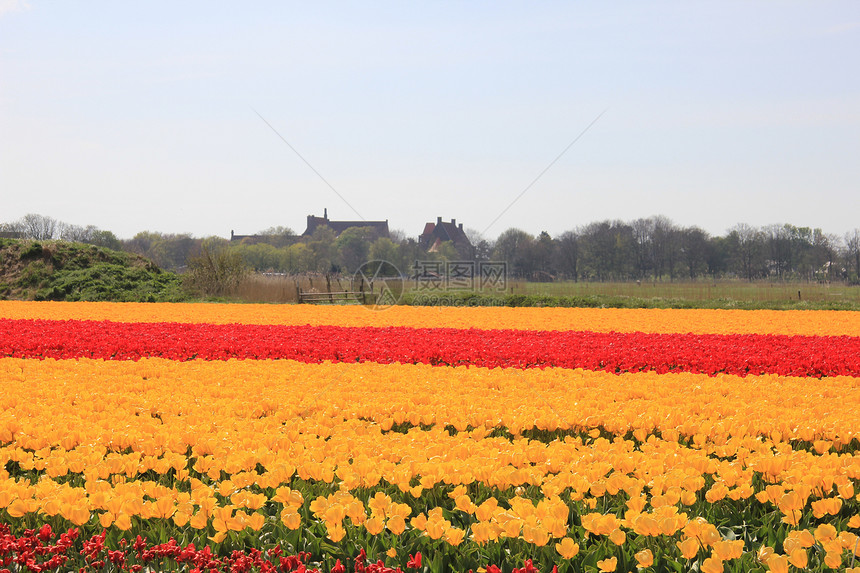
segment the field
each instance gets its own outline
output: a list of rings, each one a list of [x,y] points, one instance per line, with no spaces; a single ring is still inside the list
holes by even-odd
[[[860,286],[841,283],[779,282],[751,282],[736,280],[705,281],[617,282],[531,282],[509,279],[503,292],[481,291],[473,293],[482,303],[499,306],[548,305],[570,306],[564,298],[578,306],[678,308],[691,307],[759,309],[779,308],[860,310]],[[269,303],[297,303],[297,290],[319,292],[353,290],[358,288],[351,277],[330,278],[328,284],[324,275],[306,275],[286,276],[255,274],[247,278],[231,295],[232,299],[244,302]],[[436,293],[418,290],[414,280],[391,282],[389,286],[399,293],[404,292],[403,304],[426,305],[435,298],[452,305],[469,306],[464,296],[472,292],[450,289]],[[533,298],[524,300],[513,298],[517,296]]]
[[[860,571],[860,313],[841,311],[395,307],[380,311],[358,306],[0,302],[0,571],[193,571],[450,572],[773,571]]]
[[[666,281],[622,282],[571,282],[541,283],[516,281],[511,284],[515,292],[530,294],[547,294],[557,296],[577,296],[600,295],[610,297],[624,297],[705,302],[712,301],[730,301],[764,303],[775,303],[803,301],[818,303],[860,303],[860,286],[840,283],[782,282],[751,282],[739,280],[701,281],[693,282],[680,280],[675,282]]]

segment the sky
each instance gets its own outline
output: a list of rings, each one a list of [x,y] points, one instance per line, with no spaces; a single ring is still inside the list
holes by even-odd
[[[665,216],[681,227],[697,226],[716,236],[736,225],[794,224],[841,235],[860,225],[860,1],[834,1],[400,2],[285,2],[0,0],[0,223],[34,212],[76,225],[94,225],[127,239],[144,230],[204,237],[254,233],[277,225],[304,232],[307,216],[327,213],[332,220],[388,220],[390,228],[416,237],[428,221],[453,219],[491,240],[510,227],[554,236],[595,221]]]

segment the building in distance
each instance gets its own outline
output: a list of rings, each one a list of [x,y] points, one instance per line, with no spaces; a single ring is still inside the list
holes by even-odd
[[[311,236],[318,227],[325,226],[331,229],[337,237],[346,230],[350,228],[371,228],[374,232],[377,238],[390,238],[388,220],[380,221],[334,221],[329,219],[327,215],[327,209],[324,209],[324,213],[323,217],[319,217],[311,215],[307,215],[307,227],[302,236]]]
[[[430,222],[426,223],[423,231],[418,240],[420,246],[428,252],[436,252],[443,243],[450,241],[459,252],[464,249],[471,250],[472,245],[464,231],[462,222],[458,225],[453,217],[450,222],[443,222],[441,217],[437,217],[436,223]]]

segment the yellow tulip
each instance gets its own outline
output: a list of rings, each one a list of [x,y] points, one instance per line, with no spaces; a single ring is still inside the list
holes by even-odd
[[[395,535],[400,535],[404,531],[406,527],[406,523],[402,515],[393,515],[388,519],[386,523],[386,527]]]
[[[571,559],[576,556],[579,552],[580,547],[574,540],[568,537],[564,537],[560,542],[556,543],[555,547],[557,552],[566,559]]]
[[[802,548],[796,548],[790,552],[789,556],[789,562],[796,567],[803,569],[807,567],[808,561],[808,554],[806,550]]]
[[[262,514],[257,512],[253,512],[246,521],[246,527],[250,528],[254,531],[260,531],[264,525],[266,521],[265,516]]]
[[[637,562],[638,568],[645,568],[649,567],[653,565],[654,559],[653,555],[650,549],[644,549],[644,550],[637,552],[634,556]]]
[[[15,518],[19,518],[25,516],[29,511],[29,507],[25,500],[20,499],[16,499],[7,506],[6,510],[11,517]]]
[[[700,570],[704,573],[722,573],[724,570],[723,561],[715,557],[708,557],[702,561]]]
[[[620,529],[616,528],[610,533],[609,538],[614,544],[619,546],[624,544],[626,540],[626,536],[625,532]]]
[[[113,524],[118,528],[123,531],[128,531],[132,526],[131,516],[125,513],[117,515]]]
[[[367,531],[372,535],[377,535],[382,532],[385,526],[384,520],[377,516],[373,516],[365,521],[364,526]]]
[[[700,547],[699,542],[696,538],[688,538],[684,540],[676,543],[676,544],[681,551],[683,557],[689,560],[695,558],[698,553]]]
[[[453,546],[458,546],[462,541],[465,535],[465,531],[463,529],[450,527],[451,528],[446,529],[444,536],[446,542]]]
[[[344,537],[346,533],[344,528],[341,522],[332,523],[326,521],[327,535],[333,542],[337,543]]]
[[[281,521],[289,530],[297,530],[301,525],[301,515],[292,507],[285,507],[281,513]]]

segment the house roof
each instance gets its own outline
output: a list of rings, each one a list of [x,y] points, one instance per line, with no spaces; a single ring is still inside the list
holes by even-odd
[[[438,217],[436,223],[429,222],[425,224],[424,231],[419,237],[419,243],[426,248],[432,248],[439,242],[451,241],[456,246],[466,245],[471,246],[471,243],[464,231],[462,222],[458,225],[454,218],[449,222],[442,221],[441,217]]]
[[[307,218],[307,227],[302,236],[307,236],[312,235],[317,228],[321,226],[326,226],[332,229],[336,235],[339,235],[349,228],[358,227],[358,228],[367,227],[371,228],[381,237],[389,237],[389,232],[388,221],[333,221],[328,219],[327,216],[319,217],[309,215]]]

